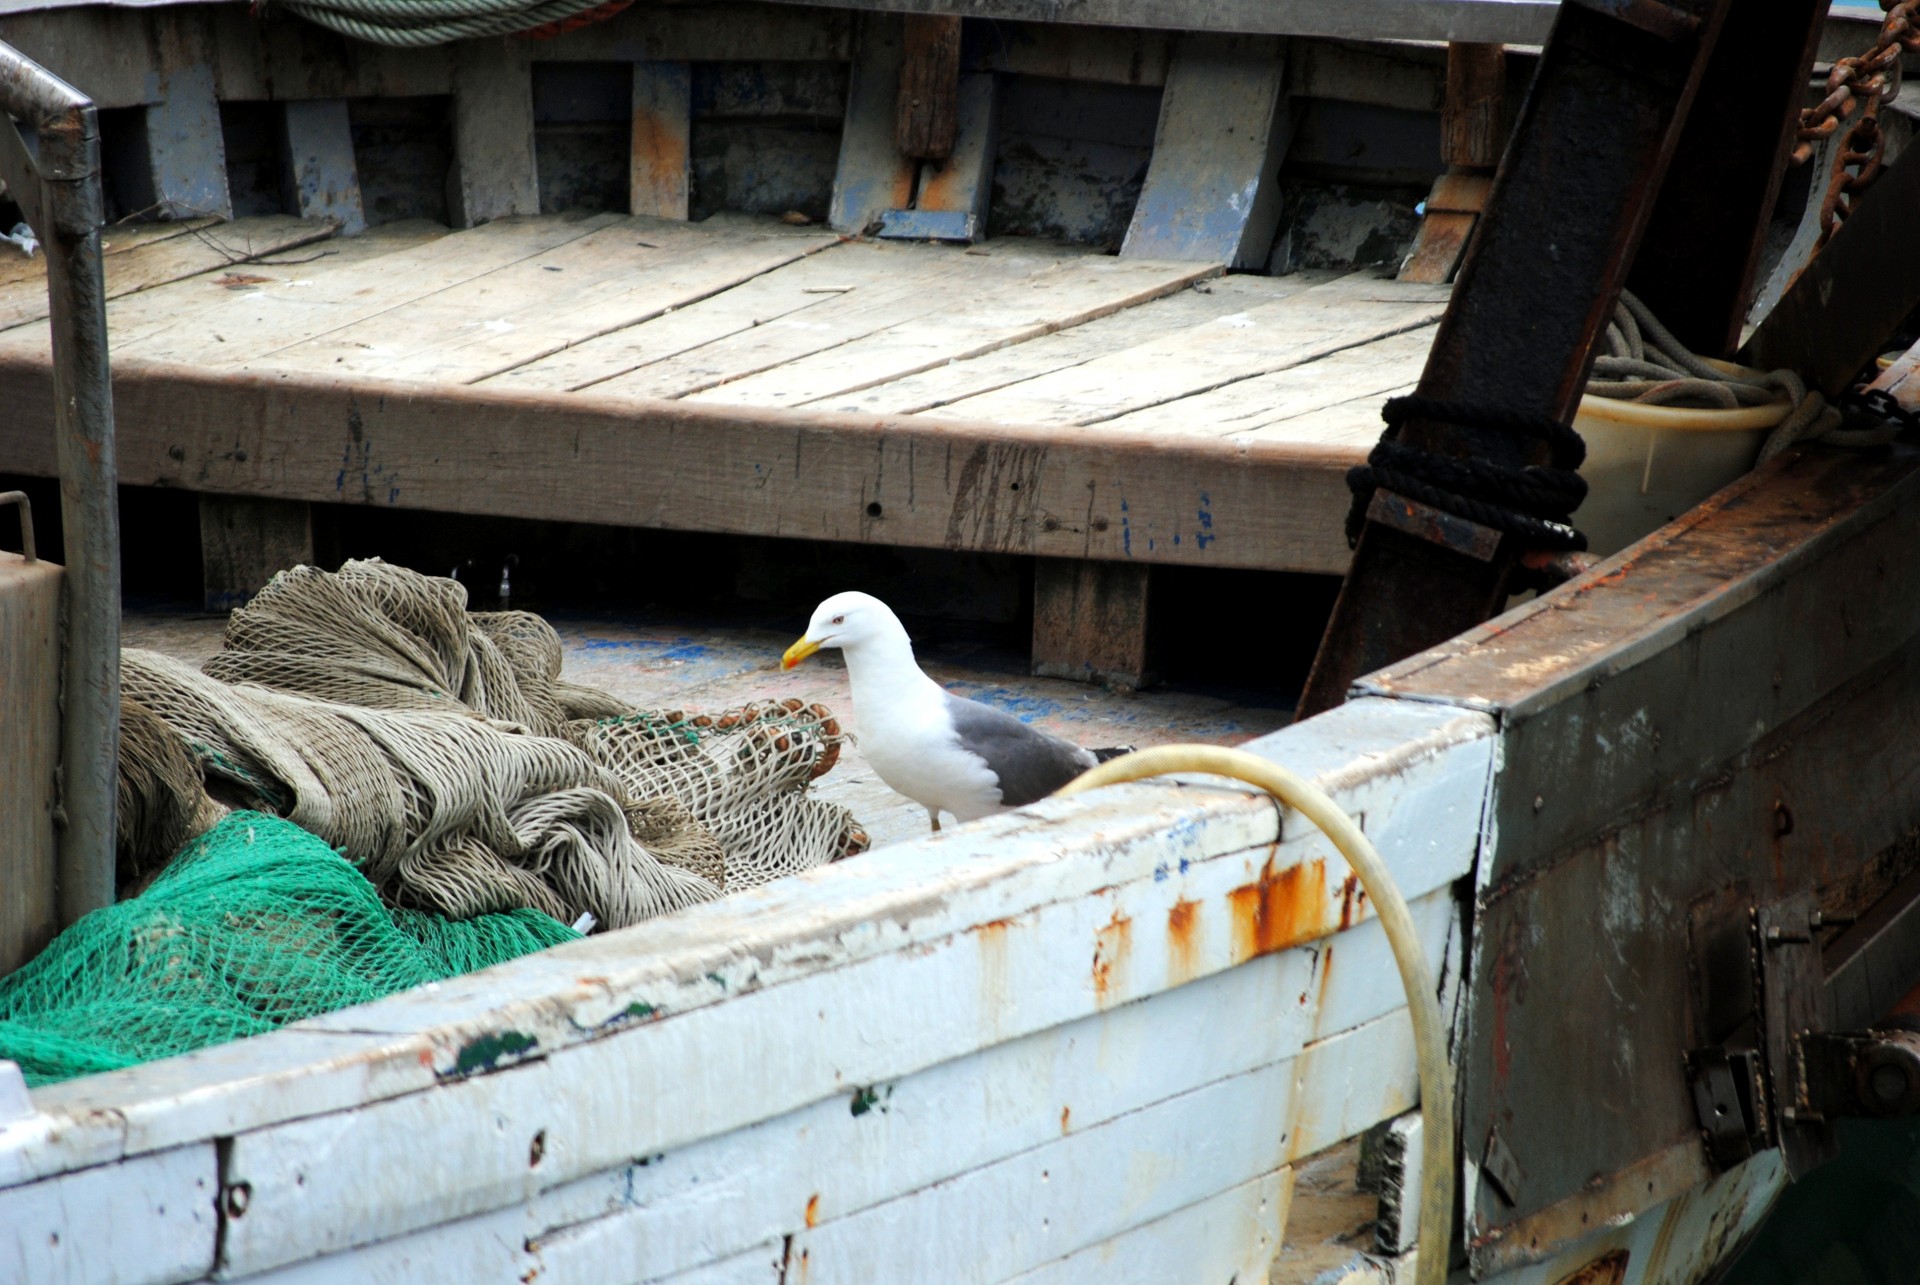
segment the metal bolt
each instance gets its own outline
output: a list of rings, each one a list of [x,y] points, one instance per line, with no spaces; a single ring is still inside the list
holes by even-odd
[[[226,1186],[224,1193],[224,1206],[228,1217],[238,1219],[244,1215],[249,1205],[251,1192],[250,1184],[243,1181]]]

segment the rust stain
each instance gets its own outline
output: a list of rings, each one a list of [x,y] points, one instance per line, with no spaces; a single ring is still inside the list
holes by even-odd
[[[1092,976],[1097,1004],[1103,1008],[1110,1003],[1117,983],[1123,980],[1131,948],[1131,919],[1123,916],[1116,910],[1109,923],[1098,931],[1092,966]]]
[[[1169,981],[1173,984],[1180,984],[1191,980],[1199,974],[1198,927],[1198,903],[1181,899],[1169,909],[1167,924],[1169,947]]]
[[[1318,994],[1318,1002],[1315,1010],[1317,1023],[1317,1014],[1324,1011],[1326,1007],[1326,996],[1331,976],[1334,953],[1334,944],[1330,941],[1323,945],[1318,962],[1319,975]]]
[[[1630,1253],[1623,1248],[1605,1254],[1557,1281],[1554,1285],[1621,1285],[1625,1278]]]
[[[635,188],[670,199],[679,197],[685,188],[688,157],[686,140],[678,128],[661,113],[640,109],[632,115],[631,154],[631,180]]]
[[[810,1195],[805,1208],[805,1226],[809,1229],[815,1228],[818,1224],[820,1196],[817,1192]]]
[[[1364,908],[1365,902],[1365,894],[1359,883],[1357,875],[1349,874],[1342,886],[1339,926],[1342,931],[1350,928]]]
[[[1063,1105],[1060,1115],[1060,1125],[1063,1136],[1068,1133],[1070,1129],[1070,1106]]]
[[[1269,856],[1255,882],[1232,889],[1227,895],[1232,921],[1232,954],[1236,963],[1290,947],[1319,935],[1329,917],[1326,903],[1324,859],[1305,862],[1276,871]]]

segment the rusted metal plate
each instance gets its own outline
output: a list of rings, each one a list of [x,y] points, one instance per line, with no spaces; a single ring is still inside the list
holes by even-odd
[[[1902,732],[1920,712],[1920,589],[1898,570],[1920,530],[1920,453],[1894,449],[1870,454],[1822,451],[1781,458],[1573,584],[1363,682],[1364,689],[1491,710],[1503,721],[1504,764],[1491,809],[1495,839],[1480,874],[1462,1135],[1477,1149],[1496,1125],[1519,1177],[1469,1193],[1469,1243],[1482,1274],[1544,1255],[1609,1219],[1634,1213],[1704,1180],[1710,1172],[1680,1054],[1706,1033],[1690,976],[1700,897],[1739,882],[1761,906],[1795,893],[1846,885],[1920,824],[1920,800],[1901,784],[1920,768],[1920,752]]]

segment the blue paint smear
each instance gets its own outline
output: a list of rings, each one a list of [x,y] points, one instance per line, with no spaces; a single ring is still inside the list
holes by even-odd
[[[575,640],[574,645],[583,651],[640,651],[657,653],[657,658],[672,661],[690,661],[704,659],[715,654],[715,649],[683,638],[675,640],[584,638]]]
[[[1169,869],[1165,863],[1160,863],[1154,868],[1153,877],[1155,882],[1164,882],[1169,876]]]
[[[1017,692],[1004,687],[980,687],[974,691],[960,693],[980,702],[1000,709],[1017,717],[1023,722],[1031,722],[1036,718],[1061,716],[1064,712],[1061,703],[1050,699]],[[972,687],[972,684],[954,684],[950,687]]]
[[[1183,875],[1188,872],[1190,865],[1189,858],[1183,857],[1179,861],[1178,866],[1179,872]]]
[[[1199,498],[1200,502],[1198,513],[1199,529],[1196,533],[1196,543],[1199,548],[1204,549],[1218,537],[1210,533],[1213,525],[1210,509],[1210,495],[1202,491]]]

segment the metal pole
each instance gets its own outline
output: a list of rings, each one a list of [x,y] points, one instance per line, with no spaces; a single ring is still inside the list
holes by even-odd
[[[97,115],[91,100],[4,44],[0,44],[0,107],[35,126],[39,151],[30,160],[11,124],[0,125],[0,170],[42,242],[47,258],[56,414],[56,451],[61,483],[66,585],[57,905],[63,926],[115,900],[115,814],[119,719],[120,544],[118,536],[117,483],[100,230],[103,218]]]

